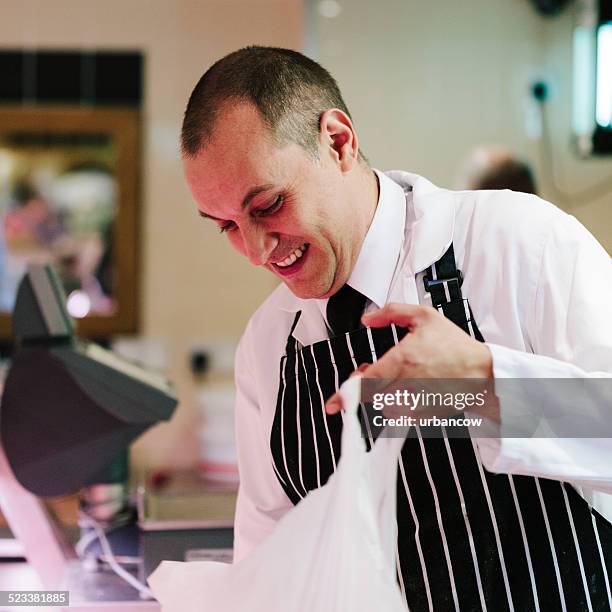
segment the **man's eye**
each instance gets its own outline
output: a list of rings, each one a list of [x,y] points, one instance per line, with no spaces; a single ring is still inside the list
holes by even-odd
[[[256,215],[259,216],[265,216],[270,215],[277,211],[281,207],[283,203],[283,196],[279,195],[274,201],[271,205],[265,208],[257,210]]]
[[[223,233],[234,230],[236,227],[235,223],[231,221],[230,221],[218,226],[220,232]]]

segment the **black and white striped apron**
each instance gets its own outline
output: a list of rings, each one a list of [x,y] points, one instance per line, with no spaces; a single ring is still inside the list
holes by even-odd
[[[479,611],[611,611],[612,525],[586,503],[570,484],[546,479],[490,473],[482,466],[474,441],[467,437],[424,437],[413,427],[403,447],[397,477],[398,579],[410,611]],[[335,469],[340,453],[342,415],[325,415],[324,403],[359,364],[376,360],[405,335],[407,330],[393,326],[381,329],[364,328],[300,348],[292,334],[301,313],[297,313],[280,366],[280,385],[270,441],[276,475],[288,496],[296,505],[308,492],[324,484]],[[427,272],[424,281],[435,307],[477,340],[483,341],[468,303],[461,293],[461,273],[456,268],[452,247]]]

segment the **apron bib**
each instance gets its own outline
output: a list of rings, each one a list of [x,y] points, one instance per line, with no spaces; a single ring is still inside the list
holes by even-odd
[[[442,427],[441,438],[423,437],[416,428],[411,428],[402,450],[397,479],[397,571],[399,584],[411,612],[480,611],[611,612],[612,606],[610,583],[612,576],[612,526],[567,483],[540,478],[489,473],[481,463],[475,443],[465,431],[464,437],[448,437]],[[326,415],[323,404],[361,363],[372,363],[403,338],[408,330],[392,326],[380,329],[364,328],[303,347],[291,336],[301,313],[297,313],[280,366],[280,383],[270,441],[275,474],[287,495],[295,505],[309,492],[325,484],[339,462],[342,415]],[[424,282],[434,307],[478,341],[484,341],[461,290],[462,275],[456,268],[452,244],[442,258],[428,269]],[[365,418],[361,418],[367,439],[374,443]]]

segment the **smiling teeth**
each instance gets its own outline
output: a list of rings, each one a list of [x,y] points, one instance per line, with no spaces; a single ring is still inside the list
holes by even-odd
[[[287,257],[283,260],[276,263],[277,266],[282,267],[286,267],[293,264],[298,259],[302,256],[306,249],[306,243],[296,249]]]

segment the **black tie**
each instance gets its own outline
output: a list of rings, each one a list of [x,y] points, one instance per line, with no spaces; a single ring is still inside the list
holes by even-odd
[[[367,298],[346,283],[338,292],[329,298],[326,310],[327,322],[334,335],[339,335],[361,328],[360,320],[364,310]]]

